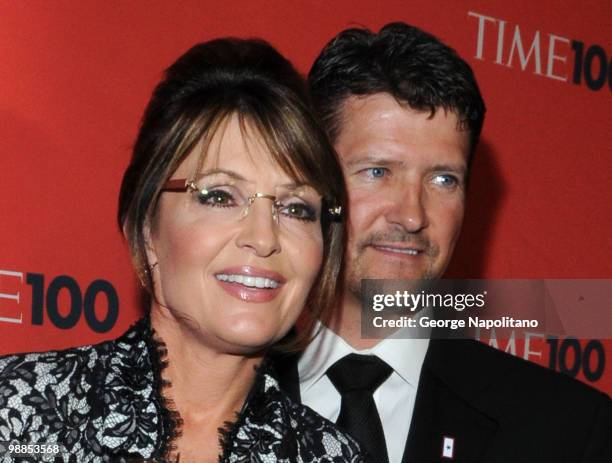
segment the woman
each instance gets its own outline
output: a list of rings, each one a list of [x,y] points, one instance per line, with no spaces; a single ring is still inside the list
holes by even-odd
[[[151,296],[148,315],[117,340],[63,351],[5,357],[0,360],[0,441],[59,443],[74,462],[115,461],[123,457],[186,462],[239,461],[361,461],[355,442],[308,408],[292,403],[280,390],[264,355],[287,334],[305,305],[310,311],[310,321],[323,316],[333,306],[343,247],[344,223],[338,214],[345,199],[341,172],[331,147],[310,113],[302,81],[289,62],[263,41],[222,39],[196,45],[168,69],[146,109],[131,161],[121,187],[118,218],[142,283]],[[294,340],[283,348],[295,348],[302,340]]]

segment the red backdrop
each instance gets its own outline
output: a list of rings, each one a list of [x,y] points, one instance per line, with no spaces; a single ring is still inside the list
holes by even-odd
[[[193,43],[224,35],[259,36],[271,41],[305,73],[323,45],[340,30],[357,24],[375,29],[390,21],[403,20],[430,31],[458,50],[473,66],[489,109],[481,144],[475,162],[465,228],[449,275],[476,278],[612,278],[610,141],[610,110],[612,78],[612,3],[605,1],[470,1],[284,1],[254,0],[227,2],[185,1],[179,2],[0,1],[0,250],[0,353],[57,348],[94,342],[117,336],[140,314],[137,288],[125,246],[114,222],[118,189],[143,108],[162,70]],[[600,389],[612,392],[612,374],[605,360],[612,355],[610,340],[533,339],[499,347],[576,376]]]

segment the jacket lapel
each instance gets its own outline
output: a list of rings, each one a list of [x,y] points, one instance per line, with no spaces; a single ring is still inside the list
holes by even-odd
[[[489,386],[490,371],[483,371],[478,362],[472,363],[470,341],[448,340],[434,340],[430,344],[421,373],[410,430],[404,453],[402,463],[457,462],[477,463],[481,461],[490,440],[494,435],[498,426],[497,422],[481,409],[479,402],[480,394]]]
[[[476,463],[481,461],[488,445],[498,427],[497,421],[486,412],[486,407],[481,406],[480,395],[490,386],[490,378],[495,376],[494,369],[495,365],[483,365],[473,359],[478,356],[478,349],[474,348],[474,341],[432,339],[422,368],[409,435],[406,444],[402,463],[422,463],[439,462]],[[297,403],[301,403],[297,362],[300,354],[277,354],[272,361],[281,388]],[[443,444],[452,446],[444,452]],[[444,454],[453,456],[444,458]]]

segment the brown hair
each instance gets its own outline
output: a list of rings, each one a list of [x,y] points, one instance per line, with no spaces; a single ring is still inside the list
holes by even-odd
[[[162,187],[189,153],[202,141],[205,154],[206,144],[223,122],[233,115],[238,115],[242,125],[249,123],[260,133],[273,159],[293,179],[313,185],[324,198],[324,209],[346,205],[345,187],[341,169],[333,148],[313,115],[303,80],[293,66],[269,44],[261,40],[224,38],[195,45],[166,70],[164,77],[155,89],[144,114],[130,163],[124,175],[119,196],[118,222],[126,237],[135,267],[146,289],[152,294],[153,285],[145,250],[145,225],[154,221]],[[323,265],[307,301],[310,328],[316,319],[328,320],[339,297],[339,289],[336,284],[341,275],[345,238],[345,218],[337,219],[324,213],[321,220],[324,245]],[[307,330],[285,347],[293,349],[302,346],[311,330]]]
[[[388,93],[400,103],[416,110],[429,110],[432,117],[438,109],[454,112],[460,122],[460,129],[468,129],[470,144],[469,165],[479,139],[485,116],[486,108],[471,67],[457,53],[434,36],[416,27],[400,22],[384,25],[377,34],[365,28],[350,28],[341,32],[328,42],[314,63],[308,77],[311,95],[322,122],[333,142],[341,130],[343,105],[351,95],[371,95],[379,93]]]

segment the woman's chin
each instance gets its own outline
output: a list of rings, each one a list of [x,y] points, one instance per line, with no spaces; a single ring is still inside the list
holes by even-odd
[[[231,349],[233,354],[251,354],[260,352],[266,349],[279,340],[286,334],[287,330],[281,330],[279,326],[275,324],[258,322],[246,320],[242,320],[229,326],[222,327],[219,331],[218,337]]]

